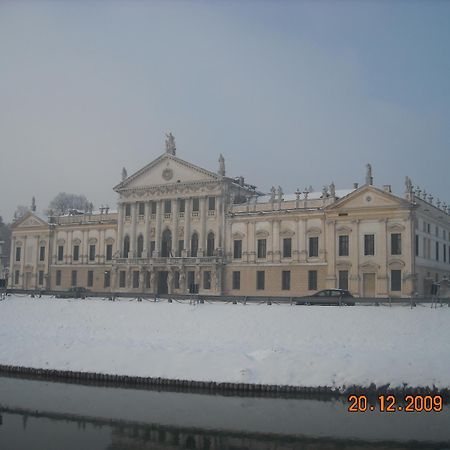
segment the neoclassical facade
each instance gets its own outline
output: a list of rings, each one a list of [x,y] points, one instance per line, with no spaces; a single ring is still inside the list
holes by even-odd
[[[407,296],[414,294],[429,294],[432,283],[448,278],[450,274],[450,211],[447,206],[416,187],[406,178],[404,196],[393,195],[390,186],[374,187],[370,164],[367,168],[365,183],[346,190],[337,190],[332,182],[320,192],[298,191],[291,195],[284,194],[280,186],[266,195],[240,178],[226,177],[224,158],[220,155],[217,173],[207,170],[177,157],[173,136],[168,134],[165,153],[131,176],[123,170],[122,180],[114,189],[118,196],[118,212],[111,212],[103,207],[100,212],[55,217],[48,220],[31,211],[13,225],[9,286],[18,288],[64,290],[74,286],[82,286],[97,292],[130,292],[138,294],[193,293],[223,295],[302,296],[327,288],[349,289],[354,295],[370,297]]]

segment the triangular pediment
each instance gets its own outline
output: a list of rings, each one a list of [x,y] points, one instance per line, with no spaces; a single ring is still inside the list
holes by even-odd
[[[37,215],[30,211],[25,214],[12,225],[13,228],[33,228],[37,227],[48,226],[48,223],[44,220],[37,216]]]
[[[384,208],[409,207],[410,203],[403,199],[389,192],[387,192],[370,185],[365,185],[345,196],[329,206],[328,206],[327,210],[331,211],[337,209],[347,209],[378,208]]]
[[[178,158],[176,156],[166,153],[161,156],[127,178],[118,185],[114,187],[114,190],[119,191],[131,189],[182,183],[209,181],[215,181],[220,179],[220,176],[214,173]]]

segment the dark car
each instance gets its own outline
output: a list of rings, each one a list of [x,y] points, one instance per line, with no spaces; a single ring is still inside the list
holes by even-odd
[[[70,287],[66,292],[60,293],[55,296],[58,298],[78,298],[85,299],[89,292],[89,290],[83,287]]]
[[[296,302],[297,305],[315,305],[334,306],[339,305],[354,306],[353,296],[348,290],[336,289],[327,289],[325,290],[321,290],[310,296],[299,299]]]

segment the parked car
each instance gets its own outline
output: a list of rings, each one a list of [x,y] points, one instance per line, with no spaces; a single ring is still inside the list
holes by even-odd
[[[55,296],[58,298],[78,298],[85,299],[88,294],[90,291],[87,289],[83,287],[71,287],[65,292],[60,293]]]
[[[324,290],[321,290],[310,296],[301,298],[296,301],[296,305],[314,305],[335,306],[340,305],[353,306],[356,304],[352,299],[354,298],[352,294],[347,290],[337,289],[328,289]]]

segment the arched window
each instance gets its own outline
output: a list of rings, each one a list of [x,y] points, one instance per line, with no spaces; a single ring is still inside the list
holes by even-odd
[[[215,237],[213,232],[209,232],[207,236],[207,249],[206,256],[212,256],[214,255],[215,241]]]
[[[197,257],[198,249],[198,234],[194,232],[191,238],[191,256],[193,257]]]
[[[130,249],[130,240],[129,236],[125,236],[123,244],[123,258],[128,258],[129,253]]]
[[[143,253],[144,239],[142,235],[139,235],[137,241],[137,257],[140,258],[142,257]]]
[[[172,256],[172,234],[170,230],[166,229],[163,233],[162,235],[161,256],[164,257],[168,257]]]

